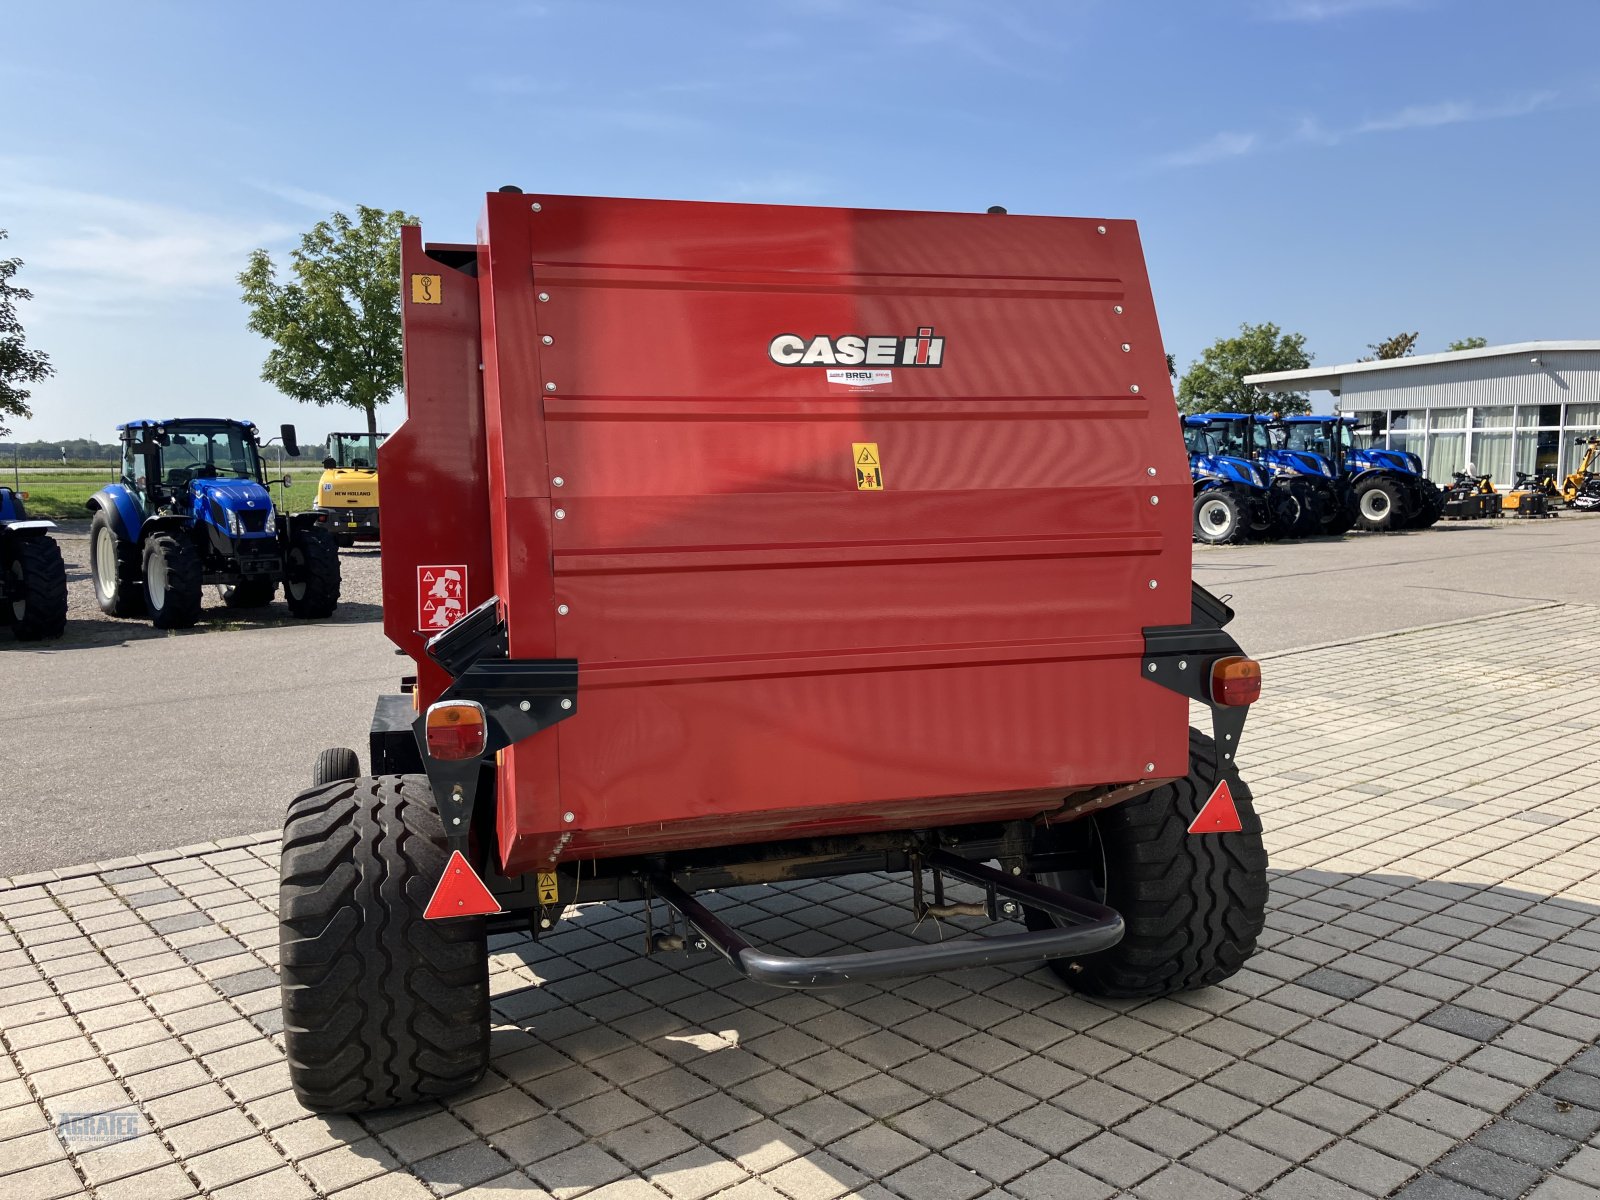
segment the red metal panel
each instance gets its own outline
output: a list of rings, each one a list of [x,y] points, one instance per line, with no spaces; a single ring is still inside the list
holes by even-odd
[[[430,702],[449,681],[425,656],[421,648],[431,632],[418,629],[418,565],[445,562],[464,565],[470,582],[465,602],[468,609],[493,595],[489,539],[489,490],[486,474],[480,359],[481,322],[477,280],[427,255],[418,226],[401,230],[401,248],[406,418],[379,449],[379,473],[382,480],[383,620],[385,635],[418,662],[418,697]],[[411,280],[414,275],[438,279],[417,294],[424,302],[413,299]],[[473,247],[443,247],[469,254]]]
[[[495,195],[480,230],[488,474],[496,588],[510,612],[513,656],[579,659],[578,715],[504,754],[500,825],[508,870],[560,859],[818,833],[1028,816],[1083,787],[1186,773],[1186,702],[1140,678],[1141,628],[1188,620],[1190,483],[1137,234],[1128,222]],[[778,334],[913,338],[924,328],[943,340],[939,366],[890,366],[892,381],[860,391],[829,380],[826,365],[781,366],[768,351]],[[884,490],[857,490],[856,444],[877,444]]]

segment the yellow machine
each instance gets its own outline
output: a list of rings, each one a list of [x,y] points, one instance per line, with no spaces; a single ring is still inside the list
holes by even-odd
[[[328,436],[328,455],[323,461],[324,470],[319,482],[314,509],[330,513],[330,526],[340,546],[349,547],[360,541],[379,541],[379,505],[377,450],[388,434],[333,433]]]
[[[1596,490],[1596,481],[1600,481],[1600,463],[1596,462],[1600,454],[1600,437],[1590,437],[1587,442],[1584,455],[1576,471],[1566,476],[1560,487],[1561,498],[1571,507],[1579,498],[1593,496]]]

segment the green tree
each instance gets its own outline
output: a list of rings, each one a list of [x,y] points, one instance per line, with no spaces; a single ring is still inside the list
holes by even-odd
[[[1305,350],[1305,335],[1285,332],[1271,322],[1256,325],[1242,324],[1238,336],[1220,338],[1203,352],[1200,360],[1192,365],[1179,382],[1178,403],[1183,412],[1218,411],[1303,413],[1309,410],[1309,399],[1304,393],[1289,391],[1262,392],[1243,381],[1247,375],[1302,369],[1310,366],[1313,356]]]
[[[1379,343],[1368,345],[1368,349],[1372,351],[1372,355],[1357,360],[1364,362],[1391,360],[1410,356],[1419,336],[1419,332],[1401,332]]]
[[[399,227],[418,221],[406,213],[358,206],[354,220],[340,211],[314,226],[289,255],[289,282],[279,282],[273,259],[265,249],[255,250],[239,279],[244,301],[250,310],[249,327],[273,344],[262,367],[262,379],[297,401],[319,405],[347,405],[366,414],[368,431],[376,433],[376,409],[402,386]]]
[[[0,259],[0,436],[9,435],[10,431],[2,422],[7,417],[30,418],[31,409],[27,402],[32,393],[25,385],[41,382],[55,372],[46,353],[27,348],[23,327],[14,309],[17,302],[33,298],[30,291],[10,282],[23,264],[19,258]],[[0,228],[0,240],[7,238],[7,231]]]
[[[1448,350],[1452,352],[1471,350],[1486,347],[1488,343],[1486,338],[1478,336],[1471,336],[1457,341],[1453,341],[1448,344]]]
[[[1170,378],[1176,379],[1177,375],[1177,370],[1175,357],[1171,352],[1165,355]]]

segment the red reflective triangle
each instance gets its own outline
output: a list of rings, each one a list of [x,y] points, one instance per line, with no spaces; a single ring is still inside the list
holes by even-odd
[[[1190,834],[1241,832],[1243,827],[1227,780],[1221,780],[1188,829]]]
[[[454,851],[448,860],[442,876],[424,912],[425,920],[500,913],[502,909],[470,864],[459,851]]]

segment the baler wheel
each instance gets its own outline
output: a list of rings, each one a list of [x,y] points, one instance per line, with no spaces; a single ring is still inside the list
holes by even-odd
[[[1398,485],[1391,480],[1380,477],[1364,481],[1356,487],[1355,500],[1358,526],[1363,530],[1375,532],[1385,532],[1405,527],[1405,509]]]
[[[97,603],[105,614],[122,618],[144,616],[144,602],[139,582],[140,566],[137,547],[118,535],[103,509],[97,509],[92,519],[89,534],[90,575],[93,582]]]
[[[355,751],[346,747],[326,748],[319,754],[313,768],[312,787],[319,787],[333,783],[358,779],[361,774],[360,761]]]
[[[291,802],[284,829],[280,874],[280,974],[287,1055],[293,1089],[303,1106],[318,1113],[357,1112],[429,1100],[462,1090],[483,1077],[489,1059],[489,996],[485,923],[479,916],[426,921],[422,915],[448,859],[443,830],[424,776],[392,775],[348,780],[303,792]]]
[[[57,543],[50,536],[27,536],[15,538],[9,561],[4,564],[13,597],[0,624],[9,623],[17,640],[36,640],[61,637],[65,630],[68,604],[65,566]]]
[[[1077,959],[1052,959],[1047,965],[1076,991],[1113,997],[1155,997],[1215,984],[1236,973],[1256,950],[1256,940],[1263,928],[1268,890],[1261,821],[1254,811],[1249,790],[1230,764],[1219,775],[1227,783],[1244,829],[1240,832],[1191,834],[1187,830],[1218,784],[1212,738],[1190,729],[1190,776],[1052,831],[1058,844],[1093,849],[1089,886],[1094,898],[1123,914],[1126,926],[1123,941],[1106,950]],[[1038,882],[1067,891],[1082,890],[1067,874],[1039,872]],[[1030,908],[1024,913],[1030,928],[1046,928],[1050,918]]]
[[[340,595],[341,575],[338,548],[332,536],[321,529],[311,528],[297,533],[289,546],[284,587],[285,599],[292,614],[300,618],[313,619],[329,617],[336,609]]]
[[[203,604],[203,569],[199,556],[187,542],[167,534],[156,534],[147,539],[143,557],[144,595],[148,615],[156,629],[177,629],[191,627],[201,619]]]

